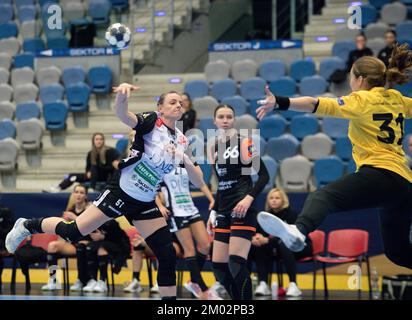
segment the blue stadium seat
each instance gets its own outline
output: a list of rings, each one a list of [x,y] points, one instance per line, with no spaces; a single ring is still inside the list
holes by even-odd
[[[286,119],[286,120],[290,121],[295,117],[303,114],[300,112],[289,110],[285,111],[280,111],[277,113]]]
[[[86,77],[85,72],[82,66],[77,66],[73,67],[65,68],[63,71],[62,77],[62,81],[65,87],[69,86],[70,85],[75,84],[79,82],[84,82]]]
[[[2,140],[6,138],[13,138],[13,140],[16,136],[16,126],[12,120],[8,119],[4,119],[0,121],[0,140]]]
[[[345,166],[342,160],[335,156],[331,156],[316,160],[314,164],[314,174],[316,181],[317,187],[320,188],[331,182],[336,180],[343,176],[345,170]]]
[[[12,21],[13,17],[13,7],[9,4],[0,4],[0,13],[1,11],[0,20],[0,25]]]
[[[346,119],[333,118],[329,117],[325,117],[324,119],[323,117],[322,127],[322,131],[332,139],[336,139],[340,137],[346,137],[348,133],[348,129],[349,121]]]
[[[128,146],[129,142],[128,138],[122,138],[117,141],[115,147],[116,149],[121,155],[125,153]]]
[[[408,44],[409,48],[412,48],[412,36],[408,37],[410,38],[397,38],[399,44]]]
[[[202,118],[199,120],[198,127],[197,127],[203,134],[204,140],[208,139],[207,138],[207,131],[208,129],[212,129],[215,130],[216,128],[214,124],[214,121],[212,117],[208,117],[206,118]]]
[[[242,82],[240,86],[240,90],[241,96],[245,98],[247,100],[253,100],[260,99],[265,96],[265,92],[264,89],[266,85],[266,81],[259,77],[253,77]]]
[[[109,93],[111,92],[112,82],[112,72],[111,70],[108,66],[104,65],[102,66],[98,66],[90,68],[88,72],[88,81],[91,87],[92,92],[97,93]]]
[[[23,42],[23,51],[25,52],[29,52],[34,53],[38,51],[42,51],[45,50],[45,45],[42,39],[38,37],[37,38],[25,39]]]
[[[267,142],[266,141],[261,135],[257,134],[252,134],[252,137],[251,135],[254,144],[256,145],[256,149],[257,147],[260,155],[261,155],[265,154]]]
[[[412,134],[412,119],[405,119],[404,126],[404,131],[405,135]]]
[[[244,98],[238,95],[234,95],[236,96],[228,97],[226,98],[221,101],[222,104],[226,104],[232,106],[235,111],[235,115],[238,116],[245,114],[249,104],[248,103]]]
[[[269,180],[264,189],[264,191],[268,191],[274,187],[276,177],[277,177],[279,165],[274,159],[267,155],[266,155],[261,158],[266,167],[267,170],[269,174]],[[252,174],[252,182],[256,182],[258,178],[258,174],[254,174],[253,176]]]
[[[3,39],[13,37],[17,37],[18,33],[18,29],[16,23],[12,21],[5,23],[0,25],[0,40]]]
[[[86,83],[78,82],[80,83],[69,85],[66,89],[66,94],[69,110],[73,112],[81,112],[88,111],[89,105],[90,88]]]
[[[364,27],[369,24],[377,21],[378,13],[375,7],[369,4],[364,4],[361,6],[362,22],[362,27]]]
[[[270,82],[269,87],[272,93],[276,95],[288,97],[291,97],[296,94],[297,86],[295,81],[292,77],[285,76]]]
[[[319,125],[318,120],[315,116],[308,114],[304,114],[302,115],[298,115],[292,118],[290,124],[290,126],[291,134],[300,140],[302,140],[305,136],[315,134],[319,131]]]
[[[298,59],[298,60],[293,61],[290,66],[290,76],[298,82],[302,80],[304,77],[311,76],[316,74],[316,67],[314,62],[309,60]]]
[[[12,1],[14,0],[0,0],[0,4],[14,5],[13,4],[13,2]]]
[[[323,59],[320,63],[320,66],[319,75],[329,81],[330,76],[334,73],[333,72],[339,69],[341,70],[345,70],[346,69],[346,65],[344,60],[336,56],[337,57],[331,57]]]
[[[48,19],[48,14],[46,10],[46,16],[43,17],[43,31],[46,36],[47,39],[64,37],[67,30],[67,26],[63,21],[62,23],[62,27],[53,29],[49,28],[47,23]],[[46,6],[45,6],[46,8],[48,7]]]
[[[14,55],[13,67],[16,68],[29,67],[32,69],[34,69],[34,55],[31,53],[23,53],[15,56]]]
[[[260,65],[259,72],[259,76],[265,80],[265,81],[270,82],[275,80],[286,75],[286,64],[281,60],[271,60],[269,61],[264,62]]]
[[[212,166],[210,164],[206,163],[200,163],[199,165],[203,173],[203,178],[206,184],[209,185],[210,185],[210,181],[212,173]]]
[[[38,0],[40,7],[43,7],[46,3],[53,4],[55,3],[56,4],[60,3],[59,2],[59,0]]]
[[[273,158],[273,159],[277,161],[281,161],[286,158],[294,156],[298,153],[299,145],[299,141],[293,136],[289,134],[284,134],[279,137],[270,138],[267,142],[266,150],[266,154]]]
[[[68,113],[68,108],[64,102],[60,101],[43,105],[43,116],[45,121],[46,129],[53,131],[58,130],[62,130],[66,129],[66,124]]]
[[[340,58],[346,63],[349,57],[349,53],[357,48],[354,42],[354,41],[345,40],[347,41],[343,41],[335,42],[332,48],[332,55]]]
[[[17,15],[20,22],[21,23],[25,21],[31,21],[36,20],[37,10],[35,5],[24,5],[17,8]]]
[[[107,24],[109,21],[109,16],[111,8],[111,4],[110,1],[106,0],[89,0],[88,11],[89,16],[91,17],[93,22],[96,24]]]
[[[49,85],[44,85],[40,87],[40,91],[39,96],[41,101],[43,105],[45,104],[52,103],[58,101],[63,100],[64,90],[63,86],[58,83],[54,83]]]
[[[55,36],[57,37],[47,38],[47,45],[48,49],[65,49],[69,48],[69,43],[68,39],[64,36]]]
[[[36,102],[35,101],[32,101],[28,102],[17,104],[15,114],[17,122],[18,121],[27,120],[33,118],[40,118],[40,112],[41,114],[40,108]]]
[[[287,121],[282,117],[278,115],[271,115],[264,118],[260,121],[258,125],[258,129],[260,129],[260,133],[263,138],[268,139],[272,138],[273,137],[278,137],[283,134],[285,133],[287,125]]]
[[[254,100],[250,100],[249,103],[249,112],[252,116],[256,118],[256,109],[260,107],[260,105],[258,105],[257,101],[261,99],[256,99]],[[265,97],[260,97],[263,98]]]
[[[318,96],[324,94],[327,90],[328,86],[328,82],[323,77],[318,75],[313,75],[315,76],[310,76],[302,78],[300,84],[300,94],[304,96]]]
[[[112,7],[117,10],[121,10],[120,11],[128,8],[129,6],[129,1],[127,0],[110,0]]]
[[[188,93],[192,100],[203,97],[208,95],[209,87],[207,81],[203,80],[191,80],[193,81],[189,81],[185,84],[184,91],[184,92]]]
[[[347,173],[351,173],[355,172],[357,168],[356,169],[356,164],[354,160],[352,159],[354,158],[351,158],[348,163],[347,166]]]
[[[394,88],[400,92],[405,96],[410,97],[412,97],[412,78],[410,78],[408,83],[401,85],[395,85],[395,87]]]
[[[33,5],[35,4],[34,0],[15,0],[16,7],[24,6],[29,5]]]
[[[221,101],[226,98],[236,95],[237,88],[236,83],[233,79],[226,79],[222,80],[219,80],[214,82],[211,87],[211,95],[219,101]]]
[[[386,4],[390,3],[393,0],[369,0],[369,4],[376,8],[376,9],[380,9]]]
[[[349,138],[347,137],[340,137],[336,139],[336,141],[335,148],[337,156],[344,161],[349,161],[352,157],[352,145]]]
[[[408,20],[406,21],[404,21],[397,24],[396,29],[397,37],[400,38],[411,39],[412,37],[411,31],[412,29],[412,21]]]

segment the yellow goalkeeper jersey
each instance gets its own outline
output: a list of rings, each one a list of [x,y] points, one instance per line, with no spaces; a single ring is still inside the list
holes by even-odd
[[[382,87],[376,87],[370,90],[362,90],[354,92],[349,95],[338,98],[333,98],[319,97],[319,103],[315,111],[316,115],[349,119],[349,128],[348,135],[353,147],[352,155],[358,169],[363,165],[368,165],[389,170],[399,174],[410,182],[412,182],[412,172],[409,167],[402,145],[405,119],[412,118],[412,99],[405,97],[399,92],[393,89],[386,89]]]

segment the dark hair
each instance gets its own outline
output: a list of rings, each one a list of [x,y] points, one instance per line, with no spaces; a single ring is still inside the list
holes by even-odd
[[[214,117],[215,119],[218,110],[223,108],[227,108],[231,109],[235,117],[235,111],[233,107],[231,105],[227,104],[221,104],[217,106],[214,111]]]
[[[367,38],[364,32],[360,32],[360,33],[356,35],[355,39],[359,37],[363,37],[366,41],[367,39]]]
[[[160,96],[158,100],[157,105],[158,106],[164,103],[164,101],[168,94],[179,94],[180,96],[180,93],[176,91],[168,91],[170,92],[162,93]]]
[[[188,93],[184,92],[183,94],[182,92],[182,97],[183,95],[187,97],[189,102],[189,109],[192,109],[192,101],[190,95]]]
[[[385,34],[390,33],[394,35],[396,38],[397,36],[397,34],[395,30],[393,29],[388,29],[385,33]]]
[[[383,87],[387,82],[391,87],[395,84],[401,85],[402,84],[407,83],[412,72],[412,51],[408,50],[408,44],[402,45],[395,45],[393,49],[388,68],[385,65],[380,59],[370,56],[364,56],[355,61],[352,68],[352,71],[356,78],[361,76],[366,79],[367,82],[371,88],[376,87]]]

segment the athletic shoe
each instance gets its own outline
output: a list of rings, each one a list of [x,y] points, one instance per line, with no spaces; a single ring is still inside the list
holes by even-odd
[[[215,292],[218,296],[222,296],[227,295],[227,292],[223,285],[221,285],[217,280],[212,287],[209,289]]]
[[[100,293],[106,293],[108,290],[106,282],[101,280],[98,280],[96,284],[93,288],[93,292]]]
[[[14,253],[22,241],[27,237],[31,235],[31,233],[27,230],[23,224],[27,219],[23,218],[19,218],[15,223],[12,230],[7,234],[5,244],[6,248],[9,253]]]
[[[58,186],[50,186],[42,190],[43,192],[48,193],[57,193],[61,191],[61,188]]]
[[[83,292],[92,292],[94,291],[94,287],[97,285],[97,281],[93,279],[91,279],[91,281],[90,279],[84,288],[83,286]]]
[[[78,278],[72,286],[70,286],[70,291],[82,291],[83,287],[83,284],[82,283]]]
[[[184,288],[194,295],[197,298],[201,297],[202,291],[198,284],[190,281],[188,281],[188,282],[184,284]]]
[[[220,297],[214,290],[210,289],[207,292],[207,300],[222,300],[224,299]]]
[[[254,294],[257,296],[266,296],[271,295],[271,292],[266,282],[262,281],[260,281],[260,282],[256,289],[255,290]]]
[[[140,283],[137,279],[134,278],[132,282],[126,287],[122,290],[125,292],[133,293],[136,292],[142,292],[143,290],[143,289]]]
[[[263,211],[258,214],[257,218],[258,222],[264,231],[272,235],[280,238],[283,242],[291,251],[298,252],[303,250],[305,246],[305,241],[306,237],[299,231],[295,225],[290,225],[286,223],[279,218],[272,214]]]
[[[291,297],[298,297],[302,295],[302,293],[301,291],[296,284],[297,283],[291,282],[286,292],[286,296]]]
[[[150,293],[158,293],[156,294],[160,293],[159,288],[157,283],[151,288],[150,289]]]
[[[41,289],[43,291],[54,291],[60,289],[61,289],[60,285],[59,285],[51,279],[49,279],[48,283],[42,286]]]

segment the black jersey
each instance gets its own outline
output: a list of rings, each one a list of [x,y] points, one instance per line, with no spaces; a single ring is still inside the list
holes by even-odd
[[[245,174],[245,168],[249,171],[251,170],[252,163],[243,163],[241,156],[241,143],[244,138],[239,135],[235,135],[225,142],[219,140],[215,143],[213,151],[214,159],[214,163],[213,167],[218,179],[218,186],[215,209],[217,211],[231,211],[239,201],[243,199],[251,190],[253,186],[252,180],[250,174]],[[252,144],[250,148],[254,148]]]

